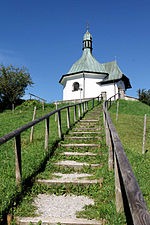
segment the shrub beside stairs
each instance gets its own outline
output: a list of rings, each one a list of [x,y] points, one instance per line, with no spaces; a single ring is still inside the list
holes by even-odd
[[[103,138],[100,117],[101,106],[97,106],[92,110],[85,114],[82,120],[78,121],[72,129],[68,133],[60,143],[55,153],[57,160],[52,160],[53,164],[52,166],[57,169],[47,177],[42,175],[37,178],[37,182],[43,185],[59,187],[59,185],[67,186],[68,185],[81,187],[81,195],[83,195],[82,191],[82,187],[86,187],[87,190],[91,185],[98,185],[101,189],[103,185],[103,178],[95,179],[93,173],[98,170],[103,166],[103,162],[101,160],[102,152],[101,143]],[[82,218],[71,218],[68,214],[68,217],[63,217],[43,216],[41,213],[41,216],[31,217],[16,217],[17,224],[25,225],[30,224],[37,224],[40,220],[42,222],[38,224],[47,224],[80,225],[92,225],[105,224],[106,221],[104,219],[99,220]],[[71,195],[71,193],[66,193],[65,196],[63,194],[64,200],[67,195]],[[78,212],[78,206],[76,210]],[[58,211],[57,207],[55,211]],[[48,171],[48,168],[45,169]]]

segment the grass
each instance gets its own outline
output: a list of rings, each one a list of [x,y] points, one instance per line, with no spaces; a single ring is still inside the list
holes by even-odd
[[[54,146],[60,139],[58,136],[57,120],[55,123],[55,117],[54,115],[50,117],[50,140],[48,152],[44,151],[45,137],[45,121],[40,122],[40,123],[34,126],[34,132],[33,141],[34,142],[30,143],[30,134],[31,128],[21,134],[21,141],[22,153],[21,151],[22,159],[22,185],[34,176],[42,167],[50,155]],[[0,201],[0,219],[5,214],[9,212],[9,209],[16,201],[17,196],[20,195],[20,189],[16,186],[15,181],[15,165],[14,142],[14,138],[0,147]],[[16,108],[14,113],[8,110],[0,114],[0,123],[2,128],[0,131],[0,136],[3,136],[17,128],[22,126],[31,121],[33,116],[33,109],[36,103],[37,110],[36,113],[36,119],[56,109],[54,104],[45,104],[45,111],[42,110],[42,104],[36,101],[30,101],[24,103]],[[61,110],[62,122],[62,133],[66,133],[68,129],[66,119],[66,110]],[[72,107],[70,110],[70,120],[72,126],[74,122],[74,112]],[[65,105],[63,104],[57,106],[59,108]],[[92,102],[89,105],[90,108],[92,106]]]
[[[149,210],[150,212],[150,178],[149,180],[150,174],[150,107],[147,105],[140,102],[134,102],[130,101],[120,100],[119,103],[119,112],[118,121],[116,121],[116,107],[117,109],[116,103],[113,104],[110,110],[110,114],[119,136],[124,148],[126,154],[129,160],[130,164],[138,182]],[[143,141],[144,119],[144,115],[147,114],[147,119],[146,142],[146,150],[147,150],[145,154],[142,154]]]
[[[101,149],[90,149],[90,152],[98,153],[96,157],[72,157],[62,156],[59,154],[66,150],[66,149],[62,147],[58,147],[53,155],[46,164],[46,168],[41,173],[36,176],[36,179],[40,178],[41,179],[45,179],[52,178],[52,172],[71,173],[78,171],[73,168],[68,168],[60,167],[52,165],[53,162],[57,162],[58,160],[67,159],[76,160],[76,161],[92,163],[99,163],[103,162],[103,166],[96,168],[84,167],[77,172],[84,173],[89,173],[93,175],[92,179],[100,180],[102,177],[104,181],[102,185],[98,184],[85,186],[81,185],[71,185],[73,184],[63,185],[47,186],[43,184],[34,183],[32,189],[29,189],[29,191],[26,195],[24,199],[20,203],[19,207],[15,210],[14,214],[18,216],[35,216],[35,209],[32,204],[34,197],[39,194],[52,194],[61,195],[65,194],[84,195],[94,199],[96,205],[92,206],[87,206],[84,211],[78,212],[78,217],[86,218],[91,219],[96,219],[98,220],[103,219],[107,220],[107,224],[120,225],[125,224],[125,218],[123,214],[116,214],[115,203],[114,178],[113,172],[108,172],[108,152],[107,148],[105,144],[105,140],[104,138],[100,141],[101,145]],[[101,113],[101,126],[103,130],[102,111]],[[79,148],[75,150],[80,152],[87,151]],[[71,149],[67,149],[68,152],[73,150]]]

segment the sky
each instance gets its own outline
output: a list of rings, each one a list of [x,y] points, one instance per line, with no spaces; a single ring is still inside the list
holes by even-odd
[[[123,73],[130,79],[132,89],[127,90],[126,94],[130,96],[137,97],[137,89],[150,89],[150,69],[149,65],[150,61],[150,0],[102,0],[39,0],[6,0],[1,2],[0,19],[0,64],[9,65],[9,64],[16,65],[20,67],[27,67],[31,75],[34,85],[26,90],[25,98],[29,98],[29,93],[36,95],[50,102],[57,100],[62,100],[63,96],[63,87],[59,83],[61,76],[67,73],[74,62],[78,60],[82,55],[82,44],[83,36],[87,29],[87,21],[89,24],[89,31],[93,38],[93,56],[101,63],[107,62],[115,60],[115,55],[118,64]]]

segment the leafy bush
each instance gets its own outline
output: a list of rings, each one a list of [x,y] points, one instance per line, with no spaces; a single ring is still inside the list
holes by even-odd
[[[17,106],[15,110],[29,110],[31,109],[32,111],[35,105],[37,109],[42,109],[43,105],[43,103],[37,100],[25,100],[21,105]],[[48,103],[44,103],[44,108],[55,109],[55,104],[51,103],[52,104]]]

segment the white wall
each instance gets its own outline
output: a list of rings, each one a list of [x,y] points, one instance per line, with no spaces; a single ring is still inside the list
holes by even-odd
[[[63,91],[63,100],[67,100],[89,98],[100,96],[101,92],[107,92],[107,99],[118,93],[118,88],[121,88],[125,90],[125,87],[123,81],[119,81],[116,83],[110,83],[103,85],[97,84],[97,83],[102,81],[105,76],[106,75],[100,74],[91,74],[81,73],[83,74],[79,74],[71,76],[66,77],[63,83],[64,88]],[[83,90],[73,91],[73,84],[74,82],[78,82]]]
[[[83,78],[80,74],[77,78],[73,77],[75,78],[68,77],[66,83],[64,84],[63,95],[63,100],[79,99],[80,99],[80,96],[82,100],[83,97],[83,91],[73,91],[73,84],[74,82],[78,82],[80,84],[80,88],[84,89],[83,88]]]
[[[85,98],[96,97],[100,95],[101,93],[101,86],[98,84],[97,83],[102,81],[103,80],[102,78],[98,78],[94,77],[93,78],[89,77],[86,78],[85,76]]]
[[[114,86],[114,83],[107,83],[109,84],[102,85],[101,88],[101,92],[106,92],[107,96],[107,100],[108,99],[114,95],[115,95],[116,90],[116,86]]]

